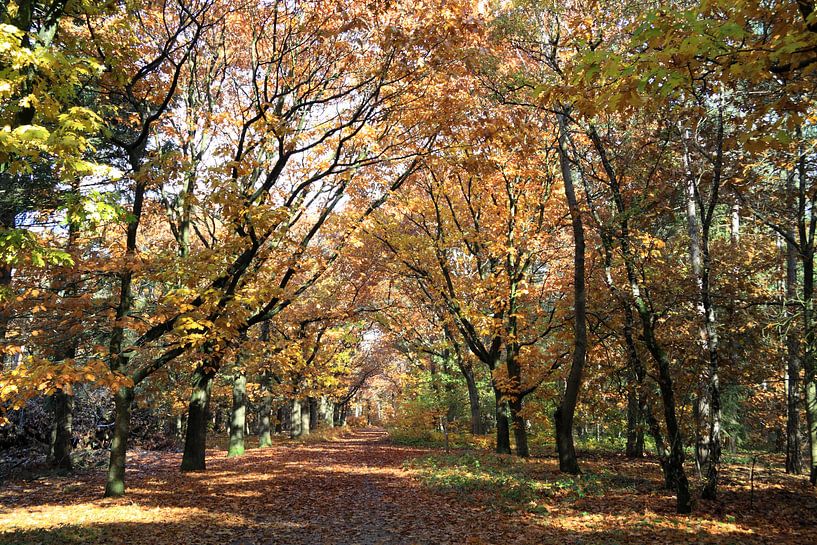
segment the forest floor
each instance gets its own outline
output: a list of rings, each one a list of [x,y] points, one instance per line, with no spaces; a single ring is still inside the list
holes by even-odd
[[[127,477],[128,495],[121,499],[101,499],[104,477],[103,469],[84,471],[71,476],[42,475],[30,480],[7,480],[0,489],[0,544],[162,544],[193,543],[205,545],[318,544],[353,545],[402,544],[665,544],[688,543],[750,544],[817,543],[817,496],[804,477],[788,477],[769,467],[757,467],[754,493],[750,492],[747,466],[736,464],[725,467],[723,488],[718,502],[700,502],[692,516],[674,515],[672,495],[663,490],[657,465],[647,460],[634,462],[610,455],[583,457],[584,476],[574,479],[559,474],[552,456],[522,461],[470,451],[443,452],[393,445],[382,430],[358,430],[334,440],[314,443],[281,443],[267,449],[250,449],[243,457],[226,458],[221,450],[208,451],[208,471],[180,474],[178,454],[144,451],[130,455]]]

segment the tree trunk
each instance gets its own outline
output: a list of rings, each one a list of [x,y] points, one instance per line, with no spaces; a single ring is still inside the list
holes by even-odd
[[[510,409],[516,446],[516,452],[518,457],[529,457],[529,448],[528,444],[526,422],[523,416],[523,398],[520,396],[515,396],[508,404]]]
[[[259,408],[259,420],[260,424],[259,435],[259,448],[263,448],[270,447],[272,444],[271,434],[272,430],[271,418],[272,402],[272,395],[267,386],[264,392]]]
[[[125,494],[125,473],[126,453],[130,424],[131,406],[133,399],[133,389],[128,387],[120,387],[114,396],[115,406],[115,418],[113,434],[110,451],[110,456],[105,493],[105,497],[119,497]]]
[[[627,356],[628,398],[627,425],[627,441],[625,453],[628,458],[641,458],[644,454],[644,423],[649,410],[645,388],[646,369],[639,354],[635,339],[635,321],[631,301],[617,290],[614,285],[612,275],[612,246],[610,238],[605,236],[605,268],[608,286],[613,297],[619,299],[624,316],[624,323],[623,334]]]
[[[508,413],[507,405],[502,398],[502,394],[495,389],[496,407],[496,454],[511,454],[510,435]]]
[[[640,318],[645,345],[652,356],[658,368],[659,375],[658,379],[662,400],[670,448],[666,465],[666,474],[676,492],[676,509],[678,513],[690,513],[692,506],[688,482],[683,465],[684,460],[683,439],[677,420],[671,369],[669,360],[655,337],[653,325],[654,316],[644,297],[635,268],[635,259],[631,252],[627,212],[617,176],[607,157],[605,147],[593,128],[590,136],[599,154],[610,184],[613,199],[618,216],[619,226],[618,238],[634,306]]]
[[[53,420],[50,440],[49,457],[50,465],[55,468],[68,471],[72,470],[72,424],[74,401],[74,396],[59,389],[51,398],[53,413]]]
[[[470,427],[472,435],[482,435],[484,432],[482,428],[482,420],[480,402],[479,392],[473,370],[470,366],[463,366],[461,370],[465,379],[467,387],[470,411]]]
[[[313,397],[307,397],[308,409],[308,427],[310,431],[314,431],[318,428],[320,424],[320,420],[318,410],[318,402],[317,398]]]
[[[340,407],[339,413],[339,417],[338,426],[342,427],[346,426],[346,422],[348,411],[348,402],[344,402]]]
[[[276,412],[276,416],[275,433],[282,433],[285,428],[285,423],[287,416],[286,406],[282,404],[277,407]]]
[[[180,440],[184,434],[184,420],[183,415],[179,414],[174,417],[175,424],[174,427],[174,434],[176,438]]]
[[[206,447],[206,439],[208,420],[208,408],[213,375],[213,371],[199,366],[193,374],[192,389],[188,410],[187,429],[181,467],[181,471],[198,471],[206,469],[205,453]]]
[[[573,422],[582,380],[583,371],[586,361],[587,342],[586,323],[585,256],[585,241],[582,217],[575,191],[568,154],[567,116],[561,113],[558,117],[559,123],[559,157],[565,193],[571,218],[574,243],[574,348],[571,366],[566,382],[564,394],[554,416],[560,471],[576,475],[580,472],[576,456],[573,438]]]
[[[787,368],[786,372],[787,380],[787,416],[786,473],[798,474],[802,473],[802,461],[800,443],[800,417],[799,406],[800,392],[799,381],[801,364],[800,359],[800,337],[790,323],[786,335],[787,357]],[[797,293],[797,249],[791,241],[786,240],[786,294],[787,314],[790,319],[796,315],[796,311],[791,307],[796,303]],[[789,230],[789,236],[793,239],[794,233]]]
[[[334,427],[334,402],[324,395],[321,399],[323,404],[322,415],[322,422],[328,427]]]
[[[644,443],[643,416],[641,401],[641,393],[638,387],[634,372],[630,370],[628,377],[630,383],[627,390],[627,425],[625,455],[629,458],[637,459],[643,457],[644,453]]]
[[[805,379],[804,383],[805,389],[806,411],[809,445],[809,480],[812,485],[817,485],[817,369],[815,365],[815,338],[813,308],[813,285],[814,261],[813,252],[809,251],[807,256],[802,256],[804,277],[803,286],[803,317],[805,336],[805,348],[803,362],[805,373]]]
[[[312,398],[308,397],[300,402],[300,423],[301,435],[309,435],[311,430],[311,399]]]
[[[247,401],[246,388],[246,376],[242,370],[239,370],[234,377],[233,386],[233,397],[232,412],[230,422],[230,437],[228,453],[228,457],[241,455],[245,452],[244,435],[246,420],[246,405]],[[267,421],[270,420],[267,413]]]
[[[663,351],[658,345],[651,330],[651,321],[647,315],[645,322],[650,321],[650,326],[644,325],[645,330],[649,327],[649,339],[647,345],[656,360],[659,372],[659,386],[661,393],[664,410],[664,414],[670,446],[667,462],[667,472],[669,481],[673,484],[676,494],[676,508],[678,513],[691,513],[691,499],[688,482],[683,465],[684,461],[683,440],[680,427],[677,421],[674,394],[674,390],[669,361]]]
[[[291,402],[290,427],[290,438],[296,438],[303,435],[303,429],[302,425],[303,421],[302,416],[302,404],[300,399],[292,399]],[[307,428],[307,434],[308,432],[308,426]]]
[[[645,415],[649,431],[653,438],[656,449],[656,456],[659,461],[664,479],[664,487],[669,490],[674,489],[674,485],[672,473],[669,467],[669,459],[660,425],[653,413],[651,407],[647,404]]]

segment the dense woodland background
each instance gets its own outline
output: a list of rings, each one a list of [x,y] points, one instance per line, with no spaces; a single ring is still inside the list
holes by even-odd
[[[240,456],[252,435],[253,446],[341,426],[387,426],[394,441],[451,448],[466,444],[518,457],[557,451],[560,472],[579,475],[584,463],[575,446],[656,461],[681,513],[718,496],[725,454],[749,452],[817,485],[817,376],[814,277],[817,183],[817,13],[809,0],[602,1],[302,0],[13,0],[0,7],[0,406],[0,469],[9,476],[48,465],[61,470],[107,464],[106,497],[127,494],[127,449],[182,450],[181,470],[205,470],[207,444],[229,435],[229,456]]]

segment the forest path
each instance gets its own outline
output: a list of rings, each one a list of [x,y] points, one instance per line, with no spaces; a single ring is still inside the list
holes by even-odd
[[[369,428],[332,441],[309,444],[279,444],[267,449],[251,449],[239,458],[226,458],[223,451],[208,451],[208,471],[183,474],[178,471],[179,454],[146,453],[131,457],[127,476],[128,496],[118,500],[99,499],[103,476],[100,471],[67,478],[52,477],[28,483],[15,483],[0,492],[0,543],[121,543],[136,544],[183,543],[237,545],[285,544],[332,545],[543,543],[541,527],[528,526],[520,516],[490,512],[483,507],[423,488],[402,467],[405,461],[428,451],[389,444],[385,431]]]

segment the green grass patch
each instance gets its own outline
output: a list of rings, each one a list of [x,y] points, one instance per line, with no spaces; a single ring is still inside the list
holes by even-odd
[[[578,476],[552,475],[542,471],[541,462],[487,454],[459,453],[446,455],[438,454],[417,458],[406,463],[406,468],[414,472],[425,486],[435,489],[489,499],[511,509],[523,508],[533,512],[546,513],[543,502],[562,501],[571,501],[591,495],[601,495],[604,490],[601,477],[594,474],[585,474]]]

